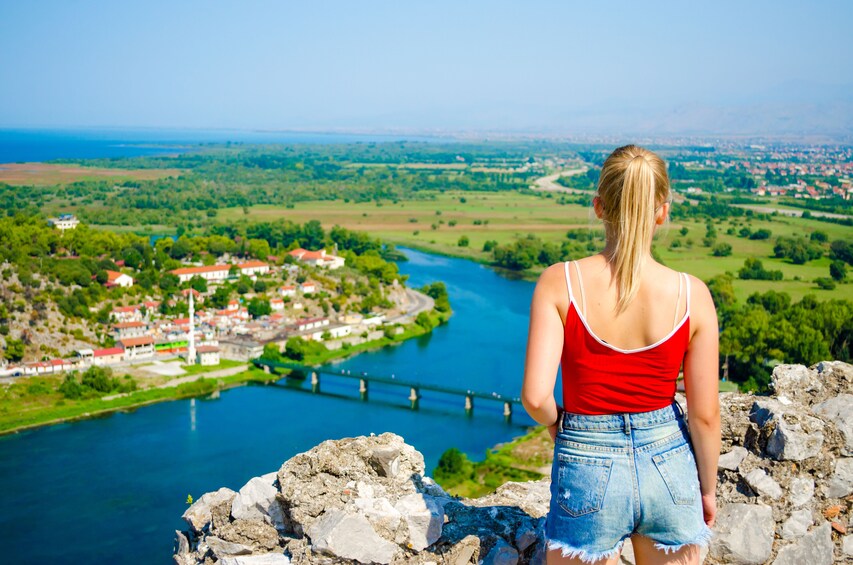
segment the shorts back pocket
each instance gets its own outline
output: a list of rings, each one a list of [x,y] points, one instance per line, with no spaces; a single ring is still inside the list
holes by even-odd
[[[668,451],[655,455],[652,459],[669,491],[675,504],[691,504],[695,502],[699,488],[696,462],[689,443],[684,443]]]
[[[557,501],[561,508],[571,516],[579,516],[601,510],[609,479],[612,465],[612,459],[585,457],[561,453],[557,453],[558,461],[558,476]]]

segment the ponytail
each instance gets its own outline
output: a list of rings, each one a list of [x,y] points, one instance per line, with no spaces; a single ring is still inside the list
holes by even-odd
[[[615,150],[604,163],[600,177],[598,191],[604,211],[603,217],[608,241],[612,243],[612,251],[607,258],[611,264],[617,284],[618,296],[616,308],[617,313],[623,312],[635,297],[638,291],[646,255],[651,249],[657,203],[662,202],[669,197],[669,182],[663,161],[653,153],[637,146],[629,145]]]

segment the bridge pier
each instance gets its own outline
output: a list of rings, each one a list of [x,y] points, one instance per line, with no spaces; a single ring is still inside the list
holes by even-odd
[[[263,365],[263,369],[266,374],[270,374],[271,373],[271,369],[269,365]]]
[[[510,420],[512,415],[512,406],[510,402],[504,402],[504,407],[503,414],[506,420]]]
[[[466,414],[471,414],[473,410],[473,396],[471,395],[467,395],[466,393],[465,398],[465,408]]]
[[[312,371],[311,376],[311,380],[312,392],[320,392],[320,380],[319,375],[316,371]]]
[[[412,409],[417,409],[420,396],[418,387],[410,387],[410,394],[408,398],[410,401]]]
[[[362,400],[367,400],[368,392],[368,383],[367,379],[360,379],[359,389],[360,395]]]

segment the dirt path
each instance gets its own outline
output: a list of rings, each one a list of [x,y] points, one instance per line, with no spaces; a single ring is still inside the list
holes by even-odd
[[[185,383],[192,382],[201,377],[212,378],[228,377],[242,372],[249,369],[249,365],[247,364],[203,373],[199,373],[182,376],[148,388],[150,389],[174,387]],[[127,393],[106,396],[101,399],[107,401],[128,395]]]

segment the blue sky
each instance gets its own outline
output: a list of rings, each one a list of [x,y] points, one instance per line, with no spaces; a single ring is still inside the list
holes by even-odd
[[[853,1],[659,2],[603,2],[348,1],[278,2],[29,0],[0,2],[0,126],[110,126],[301,129],[387,129],[576,132],[619,130],[688,132],[704,128],[812,128],[853,128],[850,109],[853,80],[853,43],[849,39]]]

